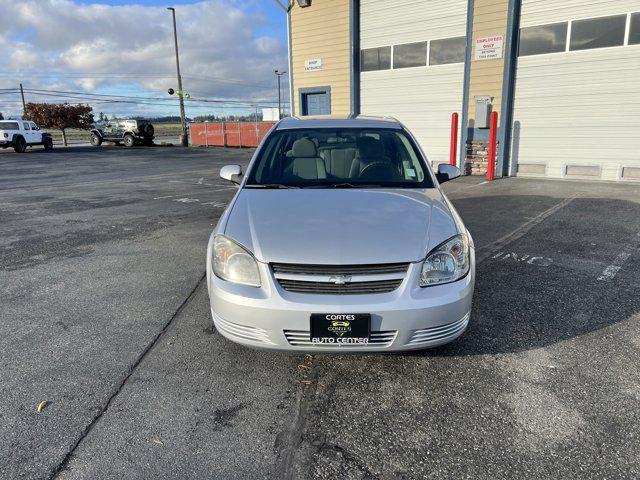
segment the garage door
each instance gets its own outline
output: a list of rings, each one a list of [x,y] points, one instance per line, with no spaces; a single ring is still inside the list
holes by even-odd
[[[511,172],[516,175],[613,180],[640,181],[640,0],[522,0],[519,54],[516,77],[512,138]]]
[[[394,116],[406,125],[415,135],[432,163],[448,162],[451,113],[461,111],[463,92],[467,0],[361,0],[361,110],[363,114]]]

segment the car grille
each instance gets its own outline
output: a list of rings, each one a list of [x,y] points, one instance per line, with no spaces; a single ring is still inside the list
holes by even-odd
[[[409,263],[397,264],[363,265],[311,265],[281,264],[277,263],[271,265],[275,277],[279,284],[284,290],[296,293],[334,295],[357,295],[394,292],[402,283],[409,267]]]
[[[313,282],[279,279],[279,283],[285,290],[296,293],[325,294],[338,295],[384,293],[392,292],[402,283],[402,279],[397,280],[358,282],[341,285],[337,285],[326,282]]]
[[[375,348],[391,346],[397,335],[397,330],[387,331],[372,331],[370,334],[370,338],[368,344],[346,344],[342,346],[339,344],[315,344],[310,341],[310,332],[308,331],[284,330],[285,337],[290,345],[303,347],[334,348],[356,347],[359,348]]]

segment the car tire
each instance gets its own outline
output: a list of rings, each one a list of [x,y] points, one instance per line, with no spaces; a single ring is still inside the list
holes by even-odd
[[[96,134],[94,133],[95,134],[91,134],[91,138],[90,140],[92,145],[97,147],[101,145],[102,143],[102,138]]]
[[[53,150],[53,140],[50,138],[46,138],[43,143],[44,149],[48,151]]]
[[[123,142],[125,146],[125,147],[130,148],[134,146],[135,144],[135,140],[132,134],[125,134],[124,139],[123,137]]]
[[[27,144],[24,138],[23,137],[19,137],[15,140],[14,145],[14,151],[17,153],[23,153],[25,152],[27,148]]]

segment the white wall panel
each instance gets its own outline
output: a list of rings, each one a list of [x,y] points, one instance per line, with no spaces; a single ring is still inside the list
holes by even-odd
[[[598,166],[603,180],[619,180],[622,165],[640,166],[640,45],[635,45],[521,57],[518,59],[514,108],[514,125],[512,137],[511,172],[516,175],[518,164],[546,164],[546,176],[560,178],[565,176],[568,165],[593,165]],[[575,0],[551,1],[524,0],[522,16],[529,24],[541,24],[592,16],[606,16],[628,11],[640,11],[640,1],[579,1]]]
[[[361,110],[363,114],[394,116],[407,126],[417,138],[431,162],[436,163],[448,162],[451,113],[456,112],[461,114],[464,76],[464,63],[367,72],[361,73]],[[361,0],[361,49],[446,38],[466,35],[466,18],[467,0]]]
[[[387,115],[395,117],[405,124],[416,137],[431,163],[447,163],[449,158],[449,149],[451,114],[461,110],[462,100],[464,64],[456,64],[423,68],[415,68],[370,72],[362,75],[361,84],[362,93],[361,100],[362,113],[373,115]]]
[[[466,20],[467,0],[361,0],[360,6],[361,18],[361,48],[365,49],[373,47],[414,42],[466,35]]]
[[[632,12],[640,10],[640,1],[636,0],[522,0],[521,13],[521,27],[543,24],[560,22],[575,19],[590,17],[604,16]]]

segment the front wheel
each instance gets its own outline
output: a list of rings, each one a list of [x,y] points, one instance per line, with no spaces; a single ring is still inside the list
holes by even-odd
[[[15,141],[14,146],[14,151],[17,153],[23,153],[25,152],[27,148],[27,144],[24,138],[20,137]]]
[[[133,136],[129,134],[126,134],[124,137],[123,142],[125,146],[125,147],[130,148],[134,146],[135,144],[135,140]]]
[[[102,143],[102,138],[98,136],[98,135],[94,133],[95,134],[91,134],[91,143],[92,145],[97,147],[101,145]]]

